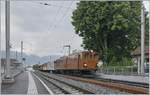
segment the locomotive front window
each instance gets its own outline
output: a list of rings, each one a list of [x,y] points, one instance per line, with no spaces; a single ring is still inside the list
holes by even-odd
[[[86,61],[87,57],[87,54],[84,54],[84,58]]]
[[[90,59],[90,53],[87,53],[87,60]]]
[[[92,54],[90,54],[90,59],[93,59]]]

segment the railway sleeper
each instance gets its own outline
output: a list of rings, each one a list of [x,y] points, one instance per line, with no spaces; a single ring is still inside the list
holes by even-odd
[[[47,74],[40,72],[43,76],[45,76],[48,81],[51,81],[48,79],[53,79],[67,85],[71,87],[71,88],[75,88],[77,92],[78,91],[83,92],[83,94],[94,94],[94,92],[89,91],[75,86],[60,80],[56,79],[52,77]],[[69,93],[69,92],[66,94],[72,94],[74,93]],[[60,88],[62,88],[61,86]],[[63,90],[65,90],[64,88]],[[55,83],[54,82],[54,84],[55,84]],[[58,86],[59,86],[59,85],[58,84]]]

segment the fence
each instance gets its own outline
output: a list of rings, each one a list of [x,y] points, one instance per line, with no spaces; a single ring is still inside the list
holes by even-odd
[[[138,71],[137,67],[129,66],[121,66],[123,67],[119,66],[110,66],[112,67],[109,66],[107,67],[103,67],[99,68],[97,72],[106,74],[110,74],[113,75],[111,74],[116,75],[138,75]]]

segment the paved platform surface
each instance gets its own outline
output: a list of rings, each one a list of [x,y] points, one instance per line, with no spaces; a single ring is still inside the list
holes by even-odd
[[[2,92],[0,93],[5,94],[28,94],[32,95],[35,94],[33,95],[42,94],[49,94],[45,87],[43,85],[31,72],[27,71],[26,71],[22,73],[21,73],[15,77],[15,82],[11,84],[2,84],[2,90],[1,90]]]
[[[48,92],[40,81],[34,76],[33,77],[33,78],[35,82],[37,88],[38,94],[48,94]],[[32,73],[32,75],[33,75],[33,74]]]
[[[147,76],[134,76],[120,75],[109,75],[98,73],[97,74],[98,76],[102,78],[112,79],[117,80],[127,81],[134,82],[145,83],[149,83],[149,77]]]
[[[29,73],[26,72],[22,73],[19,75],[15,77],[15,82],[11,84],[2,84],[2,91],[1,89],[3,95],[4,94],[26,94],[26,93],[28,89],[28,74]]]

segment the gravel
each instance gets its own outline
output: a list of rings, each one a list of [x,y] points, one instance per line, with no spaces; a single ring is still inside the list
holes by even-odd
[[[108,88],[93,84],[89,83],[87,83],[75,80],[69,79],[62,77],[61,77],[57,75],[51,74],[46,74],[50,77],[55,78],[67,83],[71,85],[73,84],[75,86],[83,89],[87,89],[86,90],[94,92],[96,94],[130,94],[125,92],[124,92],[116,90],[115,90]]]

